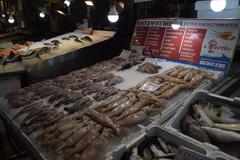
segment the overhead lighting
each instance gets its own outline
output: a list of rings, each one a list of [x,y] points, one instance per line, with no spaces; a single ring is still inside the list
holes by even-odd
[[[7,16],[4,14],[2,14],[2,17],[5,18]]]
[[[111,5],[108,16],[108,20],[112,23],[114,23],[118,21],[119,17],[119,16],[116,9],[116,5],[114,4],[116,4],[114,0],[114,3]]]
[[[65,0],[64,3],[65,5],[69,7],[71,3],[71,1],[69,0]]]
[[[41,18],[45,18],[46,15],[44,11],[41,11],[39,14],[39,15]]]
[[[171,25],[172,29],[176,30],[180,28],[181,27],[181,23],[177,20],[176,20],[174,21],[173,21]]]
[[[85,4],[89,6],[94,6],[94,4],[92,0],[85,0]]]
[[[118,4],[123,10],[124,6],[124,2],[118,2]]]
[[[60,10],[56,10],[56,12],[62,15],[66,15],[64,12]]]
[[[210,8],[215,12],[220,12],[224,10],[226,6],[227,3],[226,0],[211,0],[210,4]]]
[[[8,22],[12,24],[12,23],[16,22],[15,21],[12,15],[10,15],[8,19]]]

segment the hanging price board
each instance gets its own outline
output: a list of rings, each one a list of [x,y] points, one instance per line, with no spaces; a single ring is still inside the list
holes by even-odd
[[[182,26],[178,29],[173,29],[171,26],[174,20],[172,19],[143,19],[137,21],[134,33],[131,44],[131,49],[147,56],[155,57],[168,60],[173,61],[190,64],[198,67],[207,68],[220,71],[227,72],[234,55],[238,40],[240,28],[240,19],[220,19],[216,20],[208,19],[180,19],[179,22]]]

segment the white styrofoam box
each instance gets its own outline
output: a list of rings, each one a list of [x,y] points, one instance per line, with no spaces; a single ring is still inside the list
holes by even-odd
[[[211,0],[206,0],[208,1],[197,1],[195,4],[195,10],[198,11],[205,10],[203,11],[210,10],[211,10],[210,5]],[[227,4],[226,3],[226,8],[225,8],[226,10],[235,8],[239,8],[239,0],[226,0]]]

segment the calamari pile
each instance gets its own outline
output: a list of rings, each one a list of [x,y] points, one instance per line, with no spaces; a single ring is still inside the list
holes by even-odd
[[[143,64],[138,66],[137,71],[144,73],[154,74],[158,73],[158,70],[162,68],[158,65],[154,64],[150,62],[144,62]]]
[[[236,157],[240,158],[239,148],[240,146],[240,109],[220,102],[206,101],[202,100],[193,104],[192,108],[193,110],[193,115],[188,115],[182,120],[181,127],[181,131],[185,134],[198,140],[202,142],[206,142],[211,143],[217,146],[222,150]]]
[[[170,160],[174,159],[177,152],[177,148],[175,145],[169,144],[161,138],[159,137],[145,137],[147,138],[136,147],[133,148],[130,152],[126,152],[121,158],[121,160]]]
[[[150,81],[159,85],[158,89],[152,93],[140,89],[142,83],[133,88],[126,90],[120,90],[114,87],[114,85],[124,82],[123,78],[114,74],[112,71],[123,70],[143,62],[144,58],[140,55],[136,54],[131,54],[128,59],[117,57],[94,65],[89,67],[74,71],[66,75],[60,76],[54,79],[46,80],[29,86],[11,93],[5,97],[10,105],[14,110],[13,120],[18,122],[22,131],[26,134],[35,138],[39,144],[36,144],[46,152],[55,157],[62,157],[59,159],[99,159],[98,155],[102,155],[103,149],[117,139],[117,143],[130,134],[131,130],[141,124],[158,115],[165,109],[165,105],[168,100],[183,90],[197,87],[204,79],[210,77],[206,72],[195,69],[177,66],[161,74],[150,77],[145,81]]]
[[[144,93],[139,90],[133,90],[129,91],[125,91],[118,94],[115,98],[110,101],[101,103],[93,108],[89,109],[84,113],[79,113],[72,116],[67,117],[54,125],[48,128],[40,134],[39,134],[37,138],[40,142],[42,147],[47,149],[49,152],[57,154],[63,154],[64,159],[75,159],[75,158],[83,160],[86,159],[96,159],[100,154],[103,149],[111,142],[114,137],[121,139],[125,134],[128,134],[126,129],[130,127],[140,123],[146,120],[150,115],[157,114],[161,113],[161,108],[164,104],[164,100],[157,99],[151,95]]]
[[[152,82],[159,85],[159,88],[155,91],[152,93],[158,98],[169,99],[175,96],[182,91],[187,89],[188,90],[198,87],[205,79],[211,78],[212,75],[204,71],[199,70],[197,69],[184,67],[180,66],[177,66],[161,74],[152,76],[150,77],[145,81],[138,85],[139,88],[148,82]]]

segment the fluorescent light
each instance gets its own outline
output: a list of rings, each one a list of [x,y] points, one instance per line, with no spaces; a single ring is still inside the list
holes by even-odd
[[[172,22],[171,27],[175,30],[179,29],[181,27],[181,23],[180,25],[179,21],[176,20]]]
[[[89,6],[94,6],[94,4],[92,0],[85,0],[85,4]]]
[[[12,24],[12,23],[16,22],[15,21],[12,15],[10,15],[8,19],[8,22]]]
[[[71,3],[70,0],[65,0],[64,3],[66,5],[69,7]]]
[[[110,10],[108,16],[108,20],[112,23],[114,23],[118,21],[119,17],[119,16],[116,10],[116,6],[114,5],[113,4],[110,8]]]
[[[7,16],[4,14],[2,14],[2,17],[5,18]]]
[[[39,15],[41,18],[45,18],[45,16],[46,16],[44,11],[41,11],[39,14]]]
[[[225,9],[227,3],[226,0],[211,0],[210,4],[210,8],[215,12],[220,12]]]

